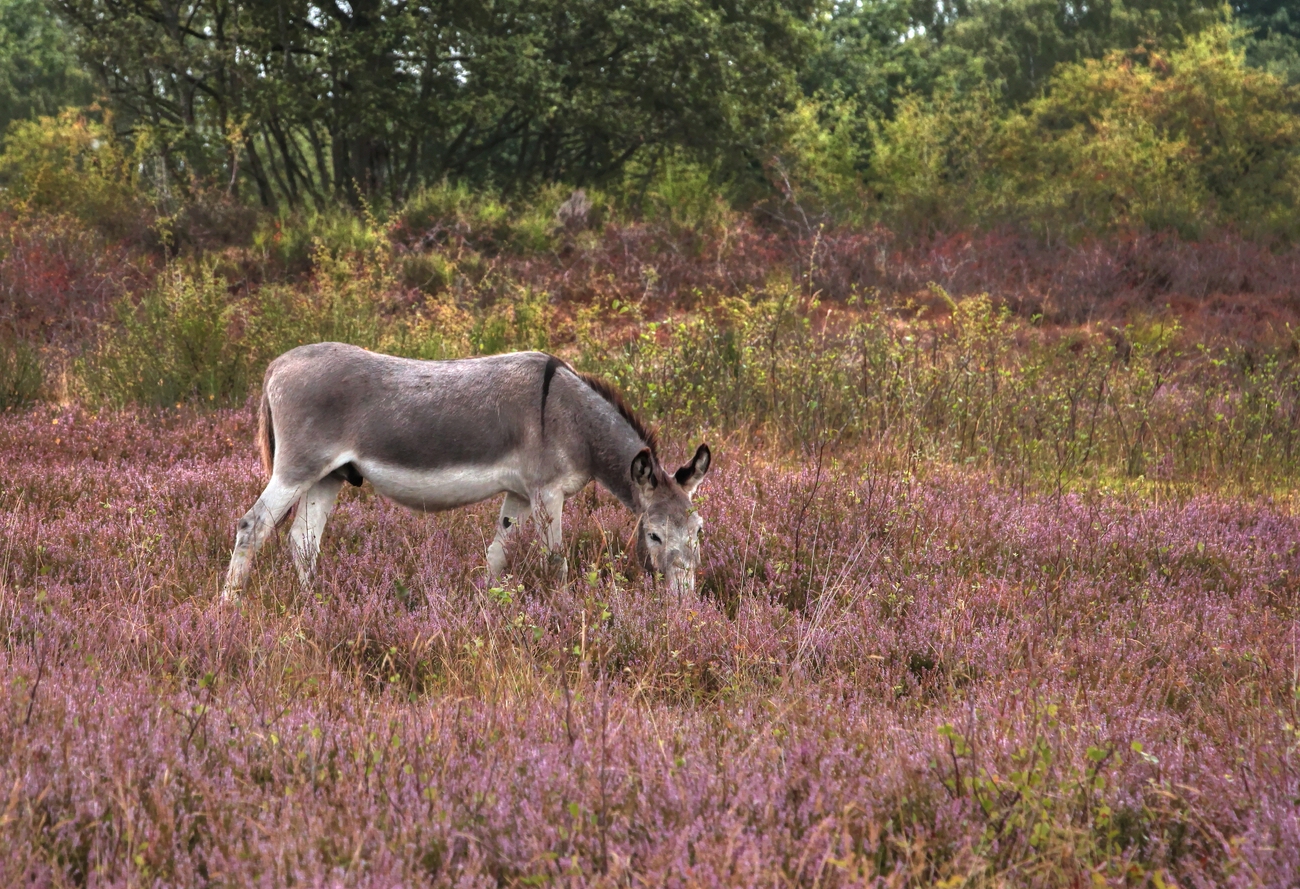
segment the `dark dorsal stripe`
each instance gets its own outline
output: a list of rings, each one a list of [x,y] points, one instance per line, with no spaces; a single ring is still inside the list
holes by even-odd
[[[546,433],[546,427],[545,420],[546,406],[553,377],[560,366],[567,366],[564,362],[552,355],[548,355],[543,377],[541,408],[541,433],[544,440]]]
[[[657,452],[658,441],[656,432],[646,426],[627,404],[621,393],[608,381],[591,375],[579,372],[566,362],[548,354],[543,379],[541,413],[543,437],[545,433],[545,410],[551,382],[556,372],[562,366],[573,373],[589,387],[612,405],[650,450],[657,466],[658,461]]]

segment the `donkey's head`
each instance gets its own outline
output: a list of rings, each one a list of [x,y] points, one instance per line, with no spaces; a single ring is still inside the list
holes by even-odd
[[[664,576],[673,592],[693,591],[699,559],[699,537],[703,523],[692,506],[691,498],[709,468],[711,454],[707,445],[701,444],[691,461],[670,475],[663,471],[648,448],[639,452],[633,460],[630,469],[639,514],[637,546],[637,559],[646,570]]]

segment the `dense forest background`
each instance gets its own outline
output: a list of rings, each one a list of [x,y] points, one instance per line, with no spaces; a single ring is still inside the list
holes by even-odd
[[[1230,227],[1258,240],[1291,240],[1300,227],[1300,13],[1284,0],[1244,0],[1230,7],[1203,0],[873,0],[869,2],[636,0],[632,2],[265,2],[237,0],[4,0],[0,5],[0,125],[7,132],[1,172],[7,201],[82,208],[116,179],[165,203],[214,194],[276,211],[322,211],[343,204],[387,212],[427,187],[448,181],[517,201],[549,185],[595,188],[636,209],[663,178],[687,179],[698,202],[700,186],[744,209],[792,201],[825,221],[922,229],[1015,224],[1048,237],[1141,228],[1195,237],[1209,227]],[[66,164],[91,173],[95,182],[65,182]]]

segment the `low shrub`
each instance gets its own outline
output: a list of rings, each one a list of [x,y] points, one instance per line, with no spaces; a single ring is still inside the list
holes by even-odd
[[[418,253],[432,249],[444,249],[456,255],[468,249],[492,255],[503,252],[519,254],[544,253],[555,248],[559,234],[567,227],[558,212],[571,192],[559,184],[540,189],[528,199],[507,203],[492,193],[472,190],[465,184],[445,182],[420,189],[395,214],[392,224],[395,240]],[[583,214],[585,223],[595,221],[597,216],[589,210]]]
[[[473,351],[545,343],[545,298],[530,297],[488,311],[477,322],[463,309],[431,299],[418,309],[397,311],[393,303],[396,288],[387,265],[357,253],[334,257],[322,248],[315,257],[313,277],[299,284],[269,284],[246,294],[235,288],[209,264],[190,268],[176,262],[161,276],[158,285],[138,301],[127,297],[118,302],[116,324],[103,326],[99,344],[80,361],[77,375],[81,394],[93,403],[170,405],[186,401],[214,405],[242,402],[258,383],[267,364],[278,355],[298,345],[326,341],[346,342],[377,350],[423,358],[457,357]]]
[[[79,377],[84,395],[92,402],[122,405],[132,402],[163,407],[192,400],[225,404],[244,400],[250,383],[250,355],[240,342],[241,306],[231,295],[227,281],[205,265],[190,273],[175,265],[160,276],[158,285],[137,302],[127,298],[118,305],[117,327],[108,329],[96,349],[82,359]]]
[[[544,350],[549,347],[552,318],[548,295],[523,289],[511,298],[497,301],[479,316],[470,335],[470,343],[477,354],[495,354],[509,351],[532,350]]]
[[[268,277],[303,277],[315,272],[317,260],[336,261],[358,256],[374,257],[387,255],[390,248],[390,238],[387,230],[368,209],[358,212],[340,206],[329,210],[263,216],[252,237],[253,252],[267,268]]]
[[[37,400],[43,383],[43,373],[39,355],[30,342],[10,337],[0,337],[0,411],[24,407]]]
[[[307,280],[298,284],[263,287],[246,302],[245,310],[247,314],[243,345],[253,365],[261,366],[285,350],[304,343],[327,341],[349,342],[368,348],[378,348],[390,321],[385,316],[386,302],[395,285],[388,266],[386,250],[380,245],[371,250],[334,254],[319,243],[312,262],[313,272]]]
[[[1178,323],[1158,321],[1088,328],[1065,334],[1042,330],[984,295],[955,300],[935,285],[929,311],[905,321],[891,305],[870,301],[836,310],[779,283],[769,289],[667,322],[642,322],[625,314],[583,316],[576,330],[581,365],[615,379],[633,402],[681,431],[707,427],[751,430],[790,449],[816,448],[828,443],[870,442],[920,457],[995,468],[1025,482],[1034,479],[1058,485],[1079,477],[1148,477],[1164,482],[1198,477],[1261,485],[1280,483],[1300,472],[1294,431],[1300,412],[1300,357],[1282,350],[1249,360],[1235,350],[1185,346]]]

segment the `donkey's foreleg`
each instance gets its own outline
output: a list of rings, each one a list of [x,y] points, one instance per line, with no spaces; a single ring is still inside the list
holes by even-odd
[[[252,558],[293,504],[311,484],[289,485],[274,475],[267,487],[252,507],[238,522],[234,548],[222,593],[224,599],[231,599],[243,585],[251,567]]]
[[[487,560],[490,580],[494,580],[503,573],[506,563],[506,544],[530,509],[530,501],[511,493],[507,493],[501,508],[494,540],[487,551]]]
[[[550,489],[540,492],[535,510],[535,518],[539,530],[544,529],[545,543],[548,553],[548,564],[555,573],[561,587],[567,583],[567,561],[564,555],[563,546],[562,522],[564,499],[564,491],[557,489]]]
[[[296,514],[290,530],[291,550],[300,579],[305,588],[310,585],[314,572],[324,529],[344,480],[331,474],[317,482],[299,500]]]

